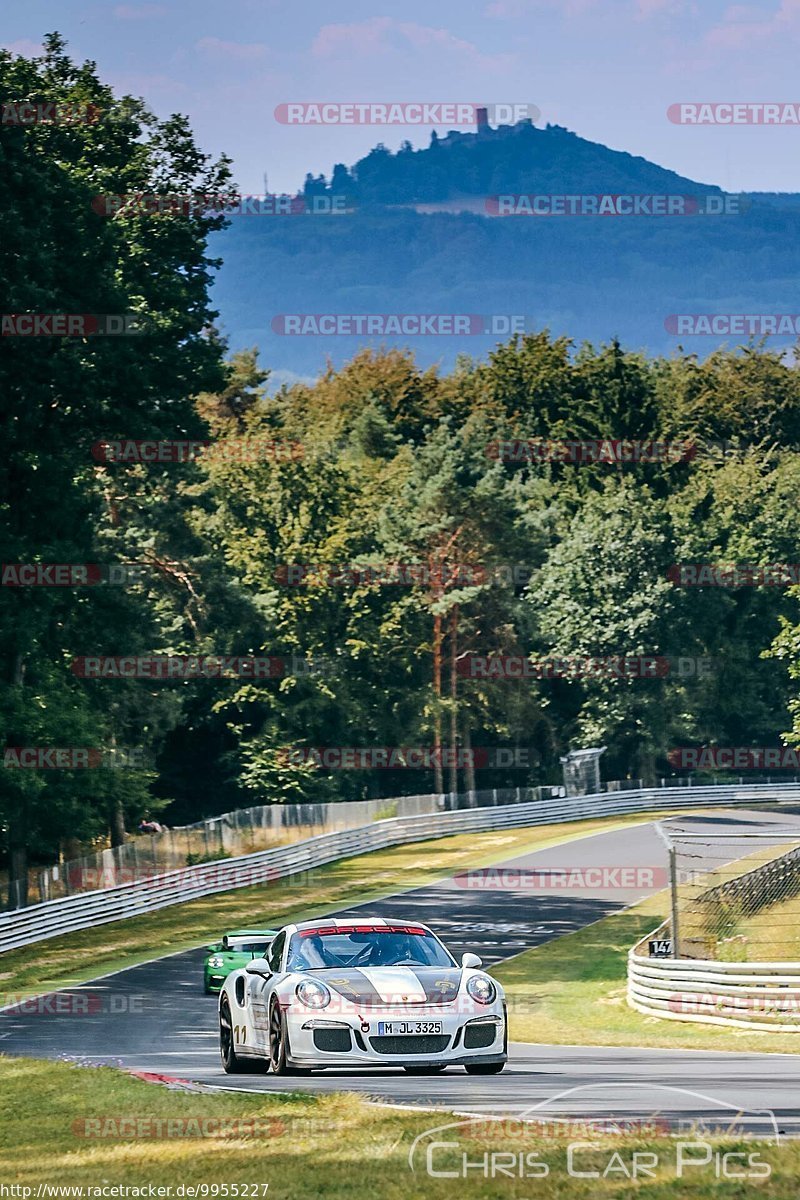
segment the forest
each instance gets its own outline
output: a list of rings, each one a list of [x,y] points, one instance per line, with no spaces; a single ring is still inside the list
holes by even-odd
[[[708,354],[646,355],[610,337],[593,345],[537,328],[443,370],[421,364],[402,347],[364,348],[310,382],[274,387],[257,349],[230,350],[209,293],[218,264],[207,249],[224,220],[207,210],[121,211],[109,222],[91,207],[97,193],[218,192],[230,186],[229,163],[202,155],[182,117],[162,122],[129,102],[114,120],[116,101],[91,64],[75,65],[56,36],[41,60],[0,55],[2,95],[55,96],[109,113],[103,122],[0,127],[0,200],[9,219],[0,249],[0,277],[6,313],[127,315],[125,335],[5,336],[0,364],[2,550],[0,715],[6,768],[0,777],[0,852],[13,880],[74,843],[119,843],[145,814],[176,824],[255,803],[351,799],[560,782],[560,757],[573,748],[604,745],[603,777],[654,779],[677,772],[675,752],[686,747],[779,747],[800,745],[800,613],[797,580],[800,479],[800,372],[792,359],[757,342]]]

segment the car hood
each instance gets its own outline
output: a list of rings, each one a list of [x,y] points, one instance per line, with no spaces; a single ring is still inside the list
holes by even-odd
[[[453,1002],[458,995],[462,973],[461,968],[449,968],[398,966],[382,967],[330,968],[310,973],[313,978],[323,980],[328,987],[350,1002],[366,1007],[382,1007],[388,1004],[444,1004]]]

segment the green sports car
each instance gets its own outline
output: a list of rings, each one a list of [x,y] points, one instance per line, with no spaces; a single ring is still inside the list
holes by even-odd
[[[205,947],[208,953],[204,961],[204,990],[206,994],[218,993],[229,973],[238,968],[244,967],[251,959],[264,957],[268,946],[276,934],[276,930],[262,930],[239,930],[224,934],[220,942]]]

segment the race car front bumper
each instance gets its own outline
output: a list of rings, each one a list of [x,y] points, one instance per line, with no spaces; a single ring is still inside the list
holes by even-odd
[[[291,1061],[298,1066],[320,1066],[345,1067],[377,1065],[459,1065],[502,1062],[506,1060],[505,1014],[493,1005],[489,1012],[455,1012],[453,1008],[424,1006],[421,1012],[374,1011],[351,1016],[341,1013],[328,1017],[294,1009],[286,1012]],[[385,1023],[396,1025],[402,1022],[407,1024],[438,1025],[440,1032],[386,1034],[379,1032],[379,1025]]]

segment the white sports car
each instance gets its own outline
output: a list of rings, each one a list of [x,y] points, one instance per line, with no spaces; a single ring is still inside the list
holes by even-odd
[[[410,1073],[433,1074],[450,1065],[462,1065],[471,1074],[492,1074],[502,1070],[507,1058],[507,1023],[503,989],[480,968],[481,960],[473,954],[463,954],[460,965],[425,925],[376,919],[324,919],[285,926],[272,941],[264,959],[255,959],[228,975],[221,991],[219,1009],[221,1059],[226,1073],[269,1070],[282,1074],[328,1067],[401,1066]]]

